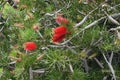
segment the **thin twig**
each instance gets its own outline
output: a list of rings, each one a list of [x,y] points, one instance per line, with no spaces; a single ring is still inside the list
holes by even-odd
[[[5,26],[3,25],[1,29],[0,28],[0,32],[3,30]],[[9,18],[9,16],[4,23],[4,24],[8,22]]]
[[[41,39],[42,38],[44,41],[44,37],[43,36],[39,31],[38,29],[37,32]]]
[[[92,13],[99,8],[99,6],[97,7],[86,15],[83,19],[83,20],[76,24],[74,27],[78,27],[84,23],[87,19],[91,13]]]
[[[120,23],[111,16],[109,15],[108,14],[105,10],[104,12],[107,16],[109,20],[113,23],[117,25],[120,25]]]
[[[100,67],[100,68],[104,68],[104,67],[97,58],[94,58],[94,59]]]
[[[85,16],[87,15],[85,13],[80,11],[81,10],[77,10],[79,13]]]
[[[68,46],[66,45],[47,45],[47,47],[56,48],[66,48]],[[71,49],[78,48],[80,46],[69,46]]]
[[[89,67],[86,59],[83,60],[86,73],[89,73]]]
[[[1,27],[0,32],[4,29],[4,26],[2,26],[2,29]]]
[[[109,62],[112,63],[113,55],[113,50],[109,59]]]
[[[116,5],[111,8],[115,8],[120,6],[120,4]]]
[[[105,76],[104,75],[103,80],[107,80],[107,76]]]
[[[98,44],[102,41],[103,38],[101,36],[97,41],[91,44],[93,46],[97,45]]]
[[[109,69],[110,69],[113,76],[114,80],[116,80],[115,72],[110,62],[108,62],[108,61],[104,53],[102,54],[105,60],[108,65]]]
[[[30,67],[29,70],[30,80],[33,80],[33,76],[32,67]]]
[[[57,16],[57,14],[63,10],[63,9],[68,8],[71,6],[70,3],[69,1],[69,3],[60,9],[52,13],[47,13],[44,15],[51,16]]]
[[[66,47],[73,53],[78,54],[75,50],[68,46]]]
[[[119,26],[115,28],[112,28],[108,31],[113,31],[120,30],[120,26]]]
[[[36,70],[32,70],[33,73],[41,74],[45,73],[45,70],[43,69],[38,69]]]
[[[120,32],[117,30],[116,29],[118,39],[120,39]]]
[[[73,73],[74,72],[73,68],[71,64],[69,64],[70,71]]]

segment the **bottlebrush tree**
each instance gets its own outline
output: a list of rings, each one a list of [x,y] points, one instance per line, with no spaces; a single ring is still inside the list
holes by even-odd
[[[120,60],[120,26],[120,0],[100,0],[102,1],[94,0],[0,0],[0,80],[88,80],[119,80],[120,78],[119,66]]]

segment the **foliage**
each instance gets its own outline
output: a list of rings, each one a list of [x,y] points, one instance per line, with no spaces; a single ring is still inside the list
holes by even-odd
[[[119,58],[120,54],[119,55],[120,49],[120,33],[119,31],[120,15],[115,18],[114,14],[120,14],[120,2],[119,0],[115,0],[111,2],[102,0],[28,0],[1,0],[0,3],[0,79],[3,80],[31,80],[30,66],[34,70],[40,69],[44,69],[46,73],[38,74],[33,74],[33,80],[90,80],[101,80],[107,76],[107,80],[108,79],[114,78],[113,74],[110,69],[104,58],[103,53],[106,54],[108,61],[113,52],[112,64],[120,64]],[[61,26],[59,25],[64,25],[68,30],[67,34],[62,42],[58,43],[54,43],[52,40],[53,33],[52,29]],[[34,41],[37,45],[37,49],[33,51],[28,51],[24,50],[24,42]],[[67,25],[63,24],[58,24],[55,20],[59,15],[70,21]],[[119,65],[112,65],[113,69],[114,69],[117,80],[120,79],[119,69]],[[84,20],[84,23],[76,27],[75,27],[78,22]],[[35,31],[32,26],[37,26],[39,29]],[[86,20],[83,19],[86,17]],[[13,6],[18,6],[16,7]]]

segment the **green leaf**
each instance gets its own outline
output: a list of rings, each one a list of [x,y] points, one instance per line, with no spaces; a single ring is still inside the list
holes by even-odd
[[[8,17],[6,16],[12,17],[13,15],[11,14],[16,14],[17,11],[13,8],[11,7],[9,3],[6,3],[3,10],[4,17]]]
[[[0,68],[0,78],[2,76],[3,72],[3,68]]]
[[[15,77],[18,77],[23,73],[24,69],[25,68],[20,68],[16,67],[15,72],[15,74],[16,72]]]
[[[17,51],[16,50],[12,50],[9,55],[9,56],[16,57],[17,55]]]

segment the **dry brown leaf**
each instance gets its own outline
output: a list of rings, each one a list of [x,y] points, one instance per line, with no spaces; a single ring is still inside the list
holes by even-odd
[[[78,4],[79,3],[83,2],[81,1],[83,0],[79,0]]]
[[[25,9],[29,7],[26,5],[21,5],[20,9],[21,7],[21,9]]]
[[[27,17],[28,15],[30,19],[33,19],[34,18],[32,13],[28,12],[27,13]]]
[[[42,60],[45,54],[43,54],[39,56],[38,55],[37,60]]]
[[[15,74],[15,70],[13,70],[9,72],[12,74]]]
[[[23,55],[23,53],[19,51],[16,52],[20,55]]]
[[[14,2],[18,4],[20,1],[21,0],[13,0]]]
[[[20,58],[15,57],[11,56],[9,56],[9,58],[15,61],[20,62],[23,60]]]
[[[22,23],[16,23],[13,25],[20,28],[24,28],[24,24]]]

